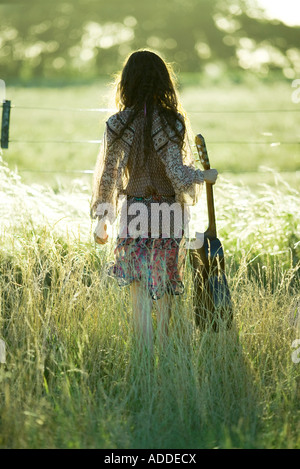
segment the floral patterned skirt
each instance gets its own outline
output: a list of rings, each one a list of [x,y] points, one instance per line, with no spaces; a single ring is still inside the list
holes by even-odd
[[[118,237],[114,253],[116,260],[108,265],[108,275],[116,279],[120,287],[131,284],[134,280],[146,282],[150,296],[155,300],[159,299],[166,293],[174,295],[181,295],[184,291],[183,277],[184,273],[186,251],[184,248],[184,240],[183,236],[179,238],[171,237],[166,238],[161,236],[152,238],[149,232],[147,237],[143,236],[134,237]]]

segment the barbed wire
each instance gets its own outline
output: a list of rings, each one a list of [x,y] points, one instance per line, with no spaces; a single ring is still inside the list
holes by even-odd
[[[11,105],[11,108],[17,109],[28,110],[34,110],[53,111],[74,112],[118,112],[114,109],[106,108],[76,108],[60,107],[62,108],[54,107],[49,107],[29,106]]]
[[[23,168],[18,168],[16,173],[35,173],[40,174],[38,173],[53,174],[93,174],[94,170],[93,169],[85,170],[38,170]],[[263,172],[259,170],[239,170],[238,172],[229,170],[225,170],[221,172],[224,174],[228,174],[227,173],[239,175],[240,174],[260,174]],[[300,173],[300,171],[282,170],[278,171],[281,173],[292,173],[296,174]]]
[[[207,110],[191,110],[185,111],[189,114],[243,114],[266,113],[295,113],[300,112],[300,109],[241,109],[235,110],[231,109]],[[116,109],[108,108],[83,108],[61,107],[45,107],[37,106],[15,105],[11,105],[12,109],[63,112],[91,112],[108,113],[117,112]],[[95,144],[100,145],[103,141],[100,139],[81,139],[77,140],[63,139],[54,140],[8,139],[8,143],[21,144]],[[268,145],[272,147],[283,145],[299,145],[300,141],[239,141],[235,140],[229,141],[220,140],[222,141],[209,141],[210,145]],[[37,173],[48,173],[71,174],[92,174],[94,170],[40,170],[20,169],[20,172]],[[0,107],[3,107],[3,103],[0,103]]]
[[[94,172],[94,170],[93,169],[85,170],[35,170],[24,168],[25,169],[19,168],[18,168],[17,172],[36,173],[47,173],[66,174],[93,174]]]
[[[9,139],[9,143],[18,143],[35,144],[39,144],[43,143],[50,144],[54,143],[55,144],[70,143],[74,143],[78,144],[81,143],[83,144],[88,143],[101,144],[102,140],[96,140],[92,139],[88,140],[23,140],[13,139]]]
[[[231,109],[221,110],[191,110],[185,112],[195,114],[242,114],[265,113],[279,113],[300,112],[300,109],[294,109],[241,109],[235,110]],[[116,112],[116,109],[110,108],[84,108],[62,107],[43,107],[39,106],[17,105],[10,104],[12,109],[48,111],[73,112],[92,112],[107,113]],[[101,144],[101,140],[97,139],[84,139],[77,140],[63,139],[55,140],[9,139],[8,142],[11,143],[38,144]],[[211,141],[210,144],[247,145],[268,145],[272,146],[287,145],[298,145],[300,141],[277,141],[273,142],[259,141]],[[1,107],[3,107],[3,103],[1,103]]]
[[[71,144],[69,143],[84,144],[88,143],[101,144],[103,140],[43,140],[27,140],[9,139],[9,143],[17,143],[36,144],[40,144],[44,143],[49,144],[62,144],[64,143]],[[273,147],[283,145],[299,145],[300,141],[283,141],[277,142],[255,141],[229,141],[209,141],[210,144],[226,144],[232,145],[236,144],[240,145],[242,144],[249,145],[268,145]]]
[[[293,108],[293,109],[234,109],[198,110],[186,110],[187,113],[200,114],[237,114],[260,113],[279,113],[300,112],[300,108],[298,109]],[[117,110],[113,108],[83,108],[61,107],[45,107],[35,106],[13,105],[12,103],[11,107],[12,109],[31,110],[51,111],[74,112],[101,112],[105,113],[112,112],[117,112]],[[1,103],[1,107],[3,107],[3,103]]]

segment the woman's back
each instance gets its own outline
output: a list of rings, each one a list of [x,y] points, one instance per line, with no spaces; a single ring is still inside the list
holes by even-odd
[[[139,197],[147,197],[151,195],[157,195],[174,196],[175,194],[172,183],[166,173],[165,165],[162,160],[162,147],[167,143],[165,134],[163,136],[163,128],[158,110],[155,110],[153,114],[152,127],[151,135],[153,140],[153,148],[145,157],[144,152],[144,127],[145,117],[144,112],[140,112],[129,126],[127,134],[127,142],[129,154],[127,165],[127,177],[128,183],[124,193],[128,195]],[[118,113],[118,116],[108,122],[110,129],[115,132],[117,130],[114,123],[116,119],[126,124],[130,111],[126,110]],[[130,141],[128,138],[128,133],[130,133]]]

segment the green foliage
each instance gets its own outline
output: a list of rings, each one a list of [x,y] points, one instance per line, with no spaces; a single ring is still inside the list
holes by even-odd
[[[207,65],[215,63],[227,69],[251,69],[263,75],[274,69],[285,70],[289,77],[294,76],[299,67],[298,42],[297,28],[291,28],[279,22],[268,22],[260,9],[243,0],[233,2],[229,0],[216,1],[206,0],[174,0],[166,2],[155,0],[149,2],[133,0],[128,3],[121,0],[110,2],[95,0],[73,0],[45,2],[41,0],[23,1],[1,5],[1,61],[0,76],[5,79],[16,78],[26,82],[31,81],[35,77],[49,78],[54,77],[94,77],[115,72],[122,64],[128,53],[139,48],[152,48],[164,55],[167,60],[177,63],[182,71],[205,71]],[[253,60],[252,53],[263,48],[268,57],[261,62]]]

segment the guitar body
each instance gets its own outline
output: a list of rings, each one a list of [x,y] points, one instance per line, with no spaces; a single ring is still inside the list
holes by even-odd
[[[209,227],[205,232],[203,246],[198,249],[190,249],[189,254],[193,273],[194,293],[193,299],[196,325],[203,329],[211,327],[214,331],[218,331],[221,324],[227,328],[231,328],[233,314],[231,297],[225,272],[225,263],[223,247],[216,235],[216,228],[214,208],[212,184],[206,183],[208,211],[209,219]],[[196,138],[196,142],[201,161],[205,169],[210,169],[204,138],[199,134]]]
[[[227,328],[231,328],[232,318],[232,305],[230,292],[225,272],[225,262],[222,244],[218,238],[211,237],[204,232],[204,242],[202,247],[196,250],[190,250],[190,260],[193,272],[194,294],[193,298],[195,318],[195,323],[203,330],[211,326],[214,331],[218,331],[220,323],[225,324]]]

